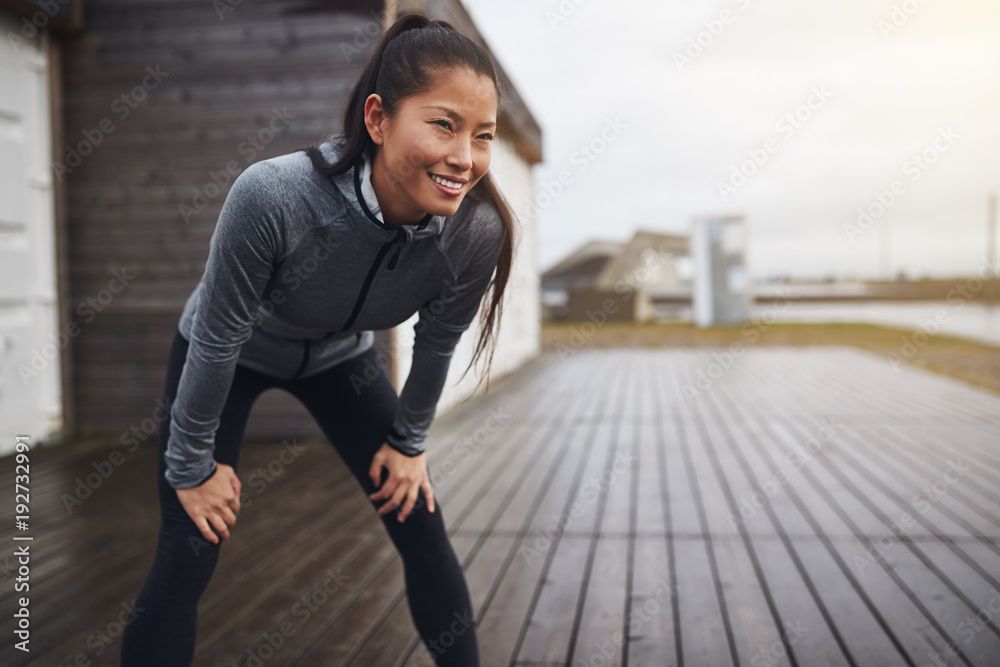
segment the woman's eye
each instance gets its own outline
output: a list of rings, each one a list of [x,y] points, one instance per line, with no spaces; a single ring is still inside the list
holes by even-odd
[[[450,131],[452,130],[452,126],[450,121],[445,119],[438,119],[431,122],[440,126]],[[479,138],[483,138],[493,142],[494,138],[494,135],[490,133],[485,133],[479,136]]]

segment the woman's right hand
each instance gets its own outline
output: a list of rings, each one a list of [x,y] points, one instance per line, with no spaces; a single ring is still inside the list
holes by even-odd
[[[220,542],[219,535],[225,540],[231,536],[227,527],[235,525],[236,517],[240,510],[240,501],[241,483],[232,467],[226,464],[217,463],[215,474],[199,485],[194,487],[175,489],[179,499],[184,508],[206,539],[214,545]]]

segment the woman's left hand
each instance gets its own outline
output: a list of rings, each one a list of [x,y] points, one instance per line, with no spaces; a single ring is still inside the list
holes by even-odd
[[[419,497],[419,492],[422,488],[428,504],[428,510],[433,513],[435,508],[434,496],[427,469],[426,453],[411,457],[401,453],[391,447],[385,442],[373,458],[368,474],[376,487],[382,487],[368,497],[373,501],[390,499],[377,510],[380,516],[384,515],[403,504],[403,508],[398,517],[399,522],[404,521],[412,511]],[[389,474],[383,486],[381,478],[383,465],[388,469]]]

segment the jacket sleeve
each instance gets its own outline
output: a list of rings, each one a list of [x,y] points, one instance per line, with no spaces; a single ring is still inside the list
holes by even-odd
[[[264,290],[279,255],[281,214],[274,202],[273,166],[259,161],[251,165],[236,178],[225,200],[212,236],[196,316],[192,323],[188,352],[170,414],[169,436],[165,454],[167,469],[165,476],[172,488],[187,488],[200,485],[215,473],[214,440],[221,413],[230,389],[241,347],[251,336]]]
[[[481,301],[496,267],[503,244],[504,229],[501,223],[499,233],[486,235],[490,240],[478,248],[475,255],[453,285],[446,286],[440,295],[424,304],[418,311],[419,317],[414,326],[415,335],[410,369],[402,390],[394,422],[386,438],[387,444],[403,454],[416,457],[425,450],[424,443],[446,380],[455,347],[478,313]]]

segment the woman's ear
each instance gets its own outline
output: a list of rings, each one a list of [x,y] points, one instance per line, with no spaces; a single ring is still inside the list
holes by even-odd
[[[366,100],[365,105],[365,123],[369,134],[373,142],[378,145],[382,145],[383,141],[383,132],[382,128],[384,117],[380,95],[372,93]]]

